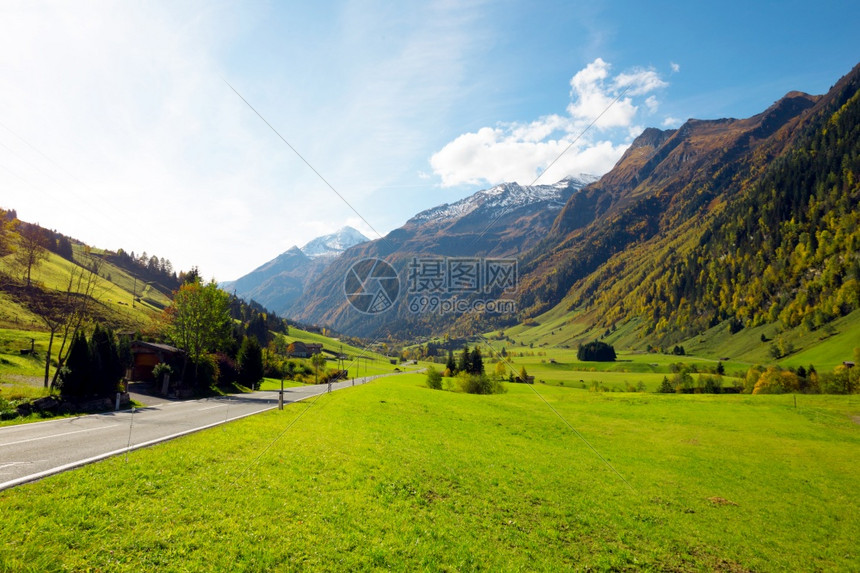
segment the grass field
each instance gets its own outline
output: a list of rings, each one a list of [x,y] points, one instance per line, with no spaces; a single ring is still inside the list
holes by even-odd
[[[855,569],[860,555],[856,541],[860,532],[856,479],[860,466],[860,404],[857,397],[800,396],[795,410],[791,396],[742,396],[599,394],[559,387],[511,385],[506,395],[480,396],[428,390],[421,375],[402,375],[331,394],[143,450],[0,493],[0,569],[7,571],[114,571],[423,570],[552,571],[563,570],[778,571]]]
[[[829,371],[844,361],[853,359],[854,348],[860,346],[860,309],[835,320],[823,328],[811,331],[801,326],[788,330],[779,323],[744,328],[732,335],[727,322],[722,323],[686,340],[680,342],[689,354],[708,359],[728,357],[731,362],[747,365],[779,363],[784,366],[815,365],[819,371]],[[505,335],[514,341],[514,346],[526,346],[536,351],[546,349],[575,349],[579,343],[597,339],[604,334],[606,330],[590,327],[595,318],[593,314],[584,315],[580,310],[567,311],[568,303],[563,302],[528,324],[520,324],[505,330]],[[610,333],[604,340],[619,349],[643,351],[653,339],[644,336],[638,318],[618,326],[617,331]],[[779,336],[791,342],[795,349],[793,353],[776,361],[770,354],[770,346]],[[488,337],[493,338],[499,332],[491,332]]]
[[[501,360],[499,352],[504,345],[508,354],[506,361],[518,374],[521,367],[525,367],[529,376],[534,376],[537,382],[579,388],[590,388],[594,382],[606,389],[622,391],[630,387],[636,387],[641,382],[647,391],[656,391],[665,376],[671,376],[673,364],[695,365],[700,372],[709,372],[717,366],[717,361],[696,357],[634,352],[618,352],[618,359],[614,362],[582,362],[578,360],[576,349],[556,348],[551,347],[537,348],[514,346],[498,341],[489,341],[493,349],[485,365],[489,374],[495,372],[495,363]],[[731,375],[746,371],[750,364],[734,361],[728,361],[723,364],[726,374],[723,385],[731,385],[734,380]]]

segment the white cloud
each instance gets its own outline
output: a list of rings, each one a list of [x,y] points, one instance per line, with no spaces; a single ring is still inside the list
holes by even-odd
[[[671,116],[667,116],[662,123],[663,127],[671,128],[678,127],[682,122],[682,120]]]
[[[650,96],[645,100],[645,104],[648,110],[652,114],[656,112],[659,106],[659,102],[655,96]]]
[[[522,184],[531,184],[540,176],[541,183],[550,183],[569,175],[584,173],[601,175],[611,169],[629,144],[644,129],[635,122],[640,110],[634,99],[664,88],[668,85],[654,70],[638,68],[612,76],[611,65],[598,57],[570,79],[570,102],[566,109],[567,115],[548,115],[528,123],[507,123],[462,134],[431,156],[430,162],[434,172],[446,187],[462,184],[493,184],[504,181],[515,181]],[[655,113],[660,104],[656,96],[650,95],[643,103],[650,113]],[[593,128],[585,131],[593,121]],[[543,172],[555,160],[551,168]]]
[[[676,73],[680,72],[680,65],[674,62],[670,62],[670,65],[672,72]]]

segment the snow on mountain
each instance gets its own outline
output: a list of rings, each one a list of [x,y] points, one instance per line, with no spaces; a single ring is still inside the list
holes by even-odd
[[[547,208],[560,210],[564,205],[570,192],[575,192],[600,178],[595,176],[581,173],[578,177],[567,177],[551,185],[522,186],[516,183],[504,183],[478,192],[455,203],[442,205],[423,211],[410,219],[408,223],[421,224],[431,221],[441,221],[460,218],[479,209],[491,211],[503,210],[508,211],[544,202]]]
[[[302,247],[301,250],[306,256],[312,259],[323,257],[334,257],[340,254],[347,249],[361,243],[367,242],[369,239],[352,227],[346,226],[336,232],[331,234],[319,237],[312,240]]]

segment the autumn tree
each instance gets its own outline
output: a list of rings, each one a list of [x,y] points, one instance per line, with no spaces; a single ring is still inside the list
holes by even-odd
[[[195,367],[195,381],[197,377],[197,371],[202,355],[219,350],[229,337],[231,332],[231,319],[229,313],[229,295],[218,287],[214,280],[204,285],[198,279],[184,284],[175,292],[173,302],[165,311],[166,334],[177,347],[186,352],[186,363],[183,369],[183,375],[189,359]]]
[[[314,368],[316,376],[316,383],[320,382],[319,381],[319,371],[325,367],[326,359],[324,355],[320,353],[317,354],[314,354],[311,358],[311,362]]]
[[[495,370],[495,374],[496,378],[500,380],[504,379],[507,373],[507,369],[504,361],[500,361],[496,363]]]

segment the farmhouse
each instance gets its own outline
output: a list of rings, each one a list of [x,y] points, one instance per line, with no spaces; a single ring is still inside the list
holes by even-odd
[[[299,358],[308,358],[314,355],[322,352],[323,345],[319,343],[306,343],[299,341],[295,341],[288,346],[288,352],[289,356]]]
[[[172,363],[183,354],[182,350],[166,344],[152,343],[140,341],[133,341],[131,344],[131,350],[133,357],[133,364],[129,378],[132,381],[149,381],[154,380],[153,374],[153,370],[156,365],[163,362]]]

